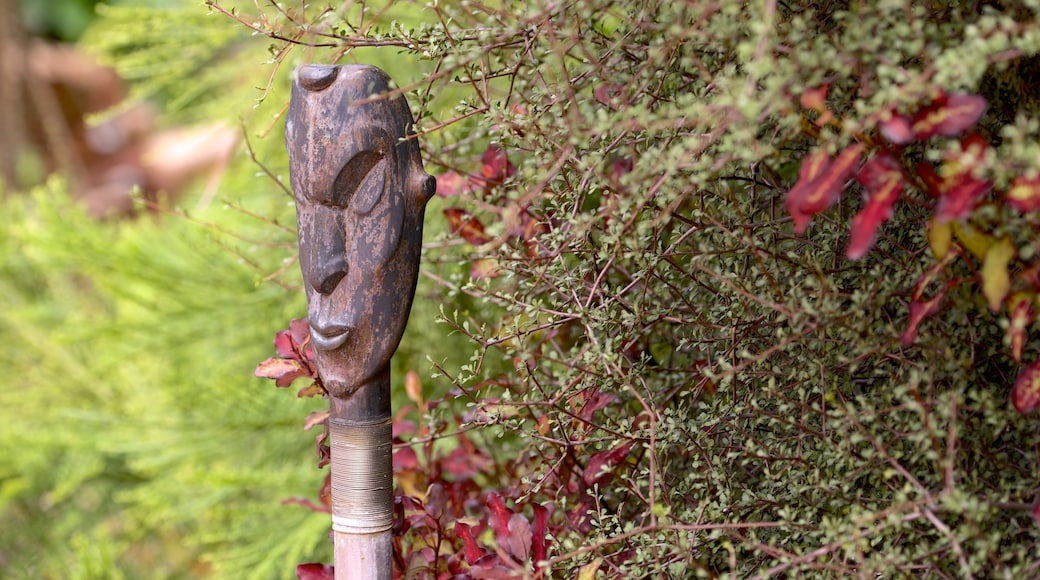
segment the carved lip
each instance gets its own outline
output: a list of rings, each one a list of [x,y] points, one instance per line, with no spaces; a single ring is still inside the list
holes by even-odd
[[[331,325],[327,327],[320,328],[312,325],[310,330],[311,340],[312,344],[320,350],[333,350],[339,348],[346,342],[350,335],[350,328],[343,325]]]

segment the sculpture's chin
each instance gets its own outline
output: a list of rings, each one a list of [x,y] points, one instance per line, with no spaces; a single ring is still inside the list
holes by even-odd
[[[324,381],[324,385],[330,396],[339,399],[345,399],[349,398],[360,389],[361,385],[354,383],[332,379]]]

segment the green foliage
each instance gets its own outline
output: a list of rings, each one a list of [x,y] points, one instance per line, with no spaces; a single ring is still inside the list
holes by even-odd
[[[438,501],[425,484],[453,485],[459,521],[471,526],[495,490],[520,514],[551,505],[547,562],[554,578],[584,573],[613,577],[782,574],[1026,577],[1036,565],[1037,528],[1031,514],[1040,448],[1035,422],[1016,413],[1006,398],[1020,365],[1006,346],[1010,317],[992,314],[978,281],[983,262],[968,246],[1008,236],[1018,251],[1008,274],[1018,276],[1037,255],[1036,213],[1010,211],[1001,197],[1016,179],[1039,172],[1034,84],[1039,38],[1035,3],[741,3],[580,1],[309,6],[210,3],[212,15],[109,8],[101,16],[122,28],[88,38],[176,118],[231,117],[260,99],[259,114],[246,117],[246,135],[272,175],[286,175],[277,113],[287,100],[287,74],[295,63],[365,60],[385,67],[409,94],[429,166],[444,172],[440,201],[431,202],[423,277],[394,375],[436,367],[412,437],[427,459],[398,474],[415,522]],[[249,378],[256,363],[271,355],[270,337],[304,312],[293,256],[292,200],[250,164],[230,172],[221,194],[245,210],[213,208],[190,220],[172,216],[123,224],[94,224],[64,202],[59,184],[3,205],[13,225],[0,234],[4,307],[0,320],[10,387],[0,393],[0,441],[20,453],[0,455],[0,535],[0,562],[14,577],[283,576],[300,560],[330,560],[326,517],[278,501],[316,492],[322,474],[312,469],[313,437],[298,430],[312,406]],[[967,173],[994,186],[952,239],[961,254],[944,265],[926,296],[950,284],[941,308],[924,321],[913,345],[901,345],[916,284],[937,263],[927,236],[936,203],[914,176],[871,251],[856,262],[845,257],[850,220],[862,207],[851,184],[836,207],[816,213],[804,236],[794,235],[785,200],[808,153],[865,145],[866,157],[888,148],[877,127],[897,114],[910,115],[942,93],[980,94],[990,104],[978,127],[992,150]],[[955,138],[937,137],[893,152],[906,172],[920,161],[945,162],[960,146]],[[423,465],[446,464],[453,448],[470,450],[476,475],[423,473]],[[438,522],[436,557],[493,540],[466,538]],[[409,555],[433,543],[414,528],[398,539]],[[505,151],[514,168],[485,156],[491,143]],[[517,558],[516,574],[537,575],[536,563]],[[399,388],[394,401],[403,414],[415,411]],[[1026,335],[1024,352],[1034,358],[1038,345]],[[819,108],[809,97],[827,85]]]
[[[445,322],[476,344],[471,364],[442,370],[465,400],[473,438],[494,446],[500,462],[514,454],[528,475],[511,488],[515,502],[553,503],[551,567],[565,577],[594,567],[611,577],[828,573],[832,574],[1021,577],[1035,565],[1037,530],[1030,513],[1037,470],[1035,425],[1009,407],[1006,393],[1019,368],[1005,348],[1002,321],[986,313],[993,282],[971,255],[965,227],[955,242],[965,253],[936,274],[950,291],[912,344],[900,344],[916,282],[936,263],[926,235],[935,204],[923,183],[913,176],[874,248],[859,262],[844,257],[850,219],[862,207],[852,194],[816,218],[804,236],[794,236],[784,200],[808,151],[836,152],[860,142],[869,157],[887,148],[877,126],[955,93],[979,93],[992,104],[978,127],[994,150],[960,177],[989,180],[1002,193],[1016,177],[1036,173],[1036,122],[1031,87],[1040,34],[1032,5],[993,3],[801,3],[589,2],[434,3],[430,27],[375,33],[338,11],[270,18],[265,32],[305,44],[333,40],[328,61],[367,43],[398,46],[423,60],[397,81],[415,92],[423,137],[433,159],[450,169],[450,216],[476,266],[440,276],[448,292],[483,297],[485,308],[445,309]],[[1013,235],[1015,248],[1034,247],[1038,226],[1033,213],[1012,215],[988,194],[977,212],[955,218],[982,228],[988,248],[1002,235]],[[943,137],[890,153],[903,164],[947,160],[941,171],[952,173],[957,141]],[[590,469],[621,444],[631,444],[626,460],[610,466],[614,477],[586,489],[580,483],[600,480]],[[516,171],[498,172],[483,154],[491,142],[505,150]],[[449,237],[426,254],[437,265],[459,258]],[[429,95],[461,92],[453,111],[429,105]],[[612,401],[592,417],[580,414],[595,395]],[[812,104],[813,92],[824,86],[823,104]]]

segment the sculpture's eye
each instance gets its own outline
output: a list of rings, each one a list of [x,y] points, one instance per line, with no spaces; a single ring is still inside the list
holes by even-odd
[[[375,205],[382,190],[385,177],[385,171],[373,171],[384,158],[378,151],[366,150],[358,153],[344,165],[334,182],[333,188],[332,205],[345,209],[357,203],[361,206],[353,208],[360,213],[367,213]]]

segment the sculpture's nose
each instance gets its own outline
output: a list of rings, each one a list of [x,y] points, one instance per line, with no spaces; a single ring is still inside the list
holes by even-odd
[[[313,345],[320,350],[333,350],[338,348],[344,344],[349,337],[351,328],[345,325],[332,324],[325,326],[314,325],[312,322],[310,330],[311,340]]]

